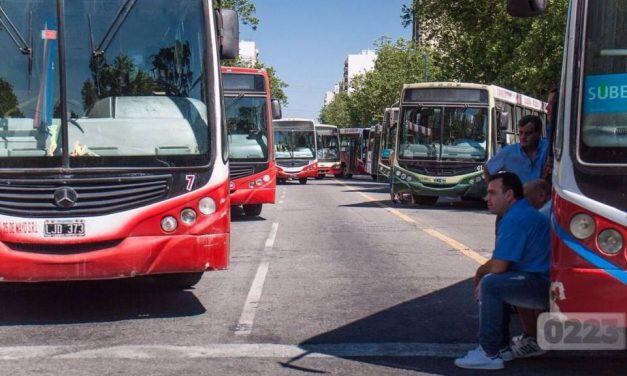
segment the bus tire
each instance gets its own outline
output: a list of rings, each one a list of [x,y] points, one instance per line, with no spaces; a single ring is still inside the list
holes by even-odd
[[[353,176],[353,174],[347,174],[344,176],[348,179],[351,179]]]
[[[261,215],[263,205],[261,204],[245,204],[247,205],[243,205],[243,210],[246,216],[252,217]]]
[[[155,285],[163,288],[170,289],[182,290],[191,288],[198,283],[201,279],[204,273],[202,272],[195,272],[191,273],[179,273],[169,274],[155,275],[151,277]]]
[[[437,196],[426,196],[422,195],[412,194],[412,203],[414,204],[426,206],[432,206],[436,205],[437,202],[439,197]]]
[[[299,178],[299,183],[302,185],[307,184],[307,180],[309,179],[306,178]]]
[[[378,180],[378,175],[375,174],[371,174],[372,179],[376,181]]]

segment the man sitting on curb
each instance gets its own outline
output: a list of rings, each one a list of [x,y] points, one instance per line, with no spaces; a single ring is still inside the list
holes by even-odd
[[[534,209],[523,196],[523,187],[519,178],[512,172],[500,172],[490,177],[486,199],[490,212],[503,217],[498,226],[494,252],[491,259],[478,268],[475,277],[475,293],[479,303],[479,339],[480,345],[465,356],[455,360],[455,365],[462,368],[475,369],[502,369],[505,361],[514,359],[509,348],[509,311],[504,309],[508,304],[529,309],[545,310],[548,306],[550,281],[549,277],[550,247],[549,224],[547,218]]]

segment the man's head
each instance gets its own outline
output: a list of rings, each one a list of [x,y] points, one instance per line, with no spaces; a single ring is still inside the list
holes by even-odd
[[[546,202],[550,200],[551,194],[551,187],[549,183],[543,179],[537,179],[525,183],[523,188],[524,192],[524,196],[531,204],[531,205],[537,209],[540,209]]]
[[[523,187],[520,180],[516,174],[509,172],[500,172],[489,177],[489,181],[486,199],[489,210],[494,214],[501,216],[503,216],[512,205],[519,199],[523,198]]]
[[[526,149],[530,147],[533,148],[537,147],[539,140],[541,136],[542,128],[542,121],[540,117],[535,115],[527,115],[522,117],[518,123],[518,127],[519,141],[522,148]]]

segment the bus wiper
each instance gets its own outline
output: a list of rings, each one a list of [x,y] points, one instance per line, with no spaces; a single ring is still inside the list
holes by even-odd
[[[1,5],[0,6],[0,23],[10,37],[13,41],[21,53],[25,55],[32,55],[32,48],[28,44],[24,38],[9,17]]]
[[[117,34],[122,25],[125,21],[129,15],[133,8],[137,2],[137,0],[126,0],[124,4],[120,8],[117,13],[113,21],[106,32],[103,38],[95,49],[92,46],[92,55],[95,57],[103,56]],[[91,21],[90,24],[90,31],[91,29]],[[93,36],[92,39],[93,42]]]
[[[29,92],[31,87],[31,81],[33,65],[32,48],[26,41],[1,5],[0,6],[0,24],[14,42],[20,52],[24,55],[28,55],[28,86]],[[29,30],[31,42],[32,45],[32,10],[29,15]]]

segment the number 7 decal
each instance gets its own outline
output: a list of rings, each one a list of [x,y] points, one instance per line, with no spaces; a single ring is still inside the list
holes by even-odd
[[[192,191],[196,177],[195,175],[186,175],[186,179],[187,183],[186,190],[188,191]]]

